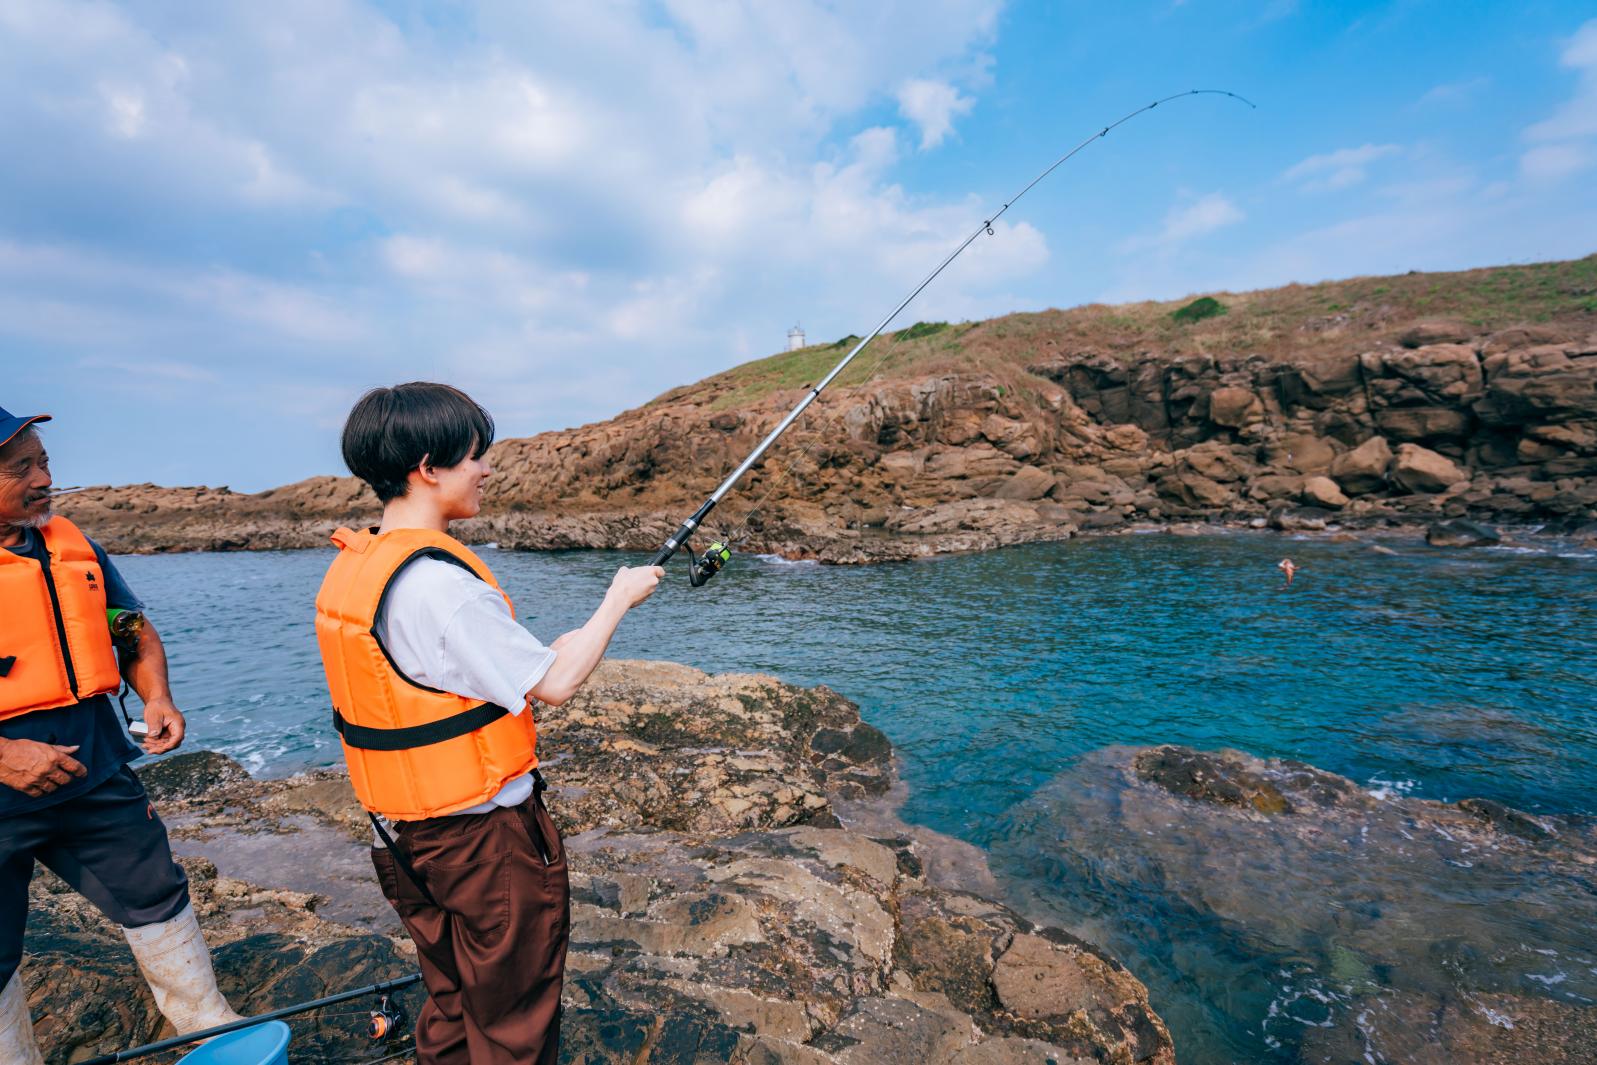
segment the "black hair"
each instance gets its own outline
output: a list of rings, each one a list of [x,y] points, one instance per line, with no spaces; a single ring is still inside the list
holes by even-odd
[[[354,405],[342,433],[342,453],[349,470],[372,488],[382,503],[404,496],[408,489],[408,474],[425,460],[430,465],[448,468],[468,457],[480,458],[494,440],[494,423],[487,411],[459,389],[440,383],[412,382],[369,391]]]

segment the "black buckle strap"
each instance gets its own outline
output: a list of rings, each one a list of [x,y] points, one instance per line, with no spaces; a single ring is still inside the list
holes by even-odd
[[[406,856],[401,850],[378,816],[368,811],[368,815],[376,831],[396,865],[430,905],[437,909],[441,908],[431,893],[422,881]]]
[[[427,746],[463,736],[483,728],[508,714],[508,710],[495,704],[486,703],[427,724],[397,728],[376,728],[349,723],[335,707],[332,724],[347,746],[357,749],[392,752]]]

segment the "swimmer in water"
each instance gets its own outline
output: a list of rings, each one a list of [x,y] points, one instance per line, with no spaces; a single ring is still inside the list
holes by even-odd
[[[1282,587],[1290,587],[1298,567],[1290,558],[1284,558],[1278,563],[1278,567],[1285,575],[1285,583]]]

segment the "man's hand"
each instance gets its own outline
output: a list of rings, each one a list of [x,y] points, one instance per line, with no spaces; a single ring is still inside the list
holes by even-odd
[[[84,777],[86,768],[71,755],[78,750],[77,746],[63,746],[19,739],[0,742],[0,783],[34,797],[46,795],[74,779]]]
[[[144,718],[147,728],[147,734],[142,743],[146,752],[151,755],[164,753],[178,747],[183,740],[186,728],[185,719],[169,698],[154,699],[145,706]]]

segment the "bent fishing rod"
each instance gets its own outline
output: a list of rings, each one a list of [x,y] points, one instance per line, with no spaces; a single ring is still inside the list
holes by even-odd
[[[1133,118],[1174,100],[1201,95],[1216,95],[1231,98],[1256,109],[1255,104],[1236,93],[1217,89],[1193,89],[1156,100],[1127,114],[1088,137],[1056,160],[1005,202],[998,211],[986,219],[895,306],[890,313],[817,383],[715,490],[701,506],[666,540],[653,557],[650,565],[662,566],[681,550],[686,550],[691,560],[689,576],[691,587],[701,587],[724,567],[731,557],[730,544],[717,539],[699,556],[689,546],[690,540],[712,510],[799,417],[820,394],[918,295],[983,234],[995,236],[994,223],[1028,192],[1073,156]]]

